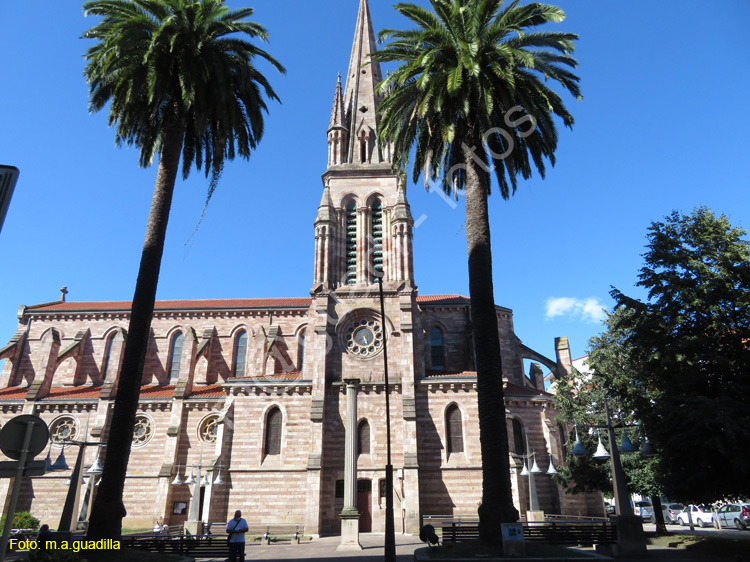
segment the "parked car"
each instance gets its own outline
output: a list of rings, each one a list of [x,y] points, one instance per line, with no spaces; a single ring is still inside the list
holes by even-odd
[[[746,530],[750,524],[750,504],[727,504],[719,509],[714,520],[714,526],[719,529],[719,522],[722,528],[727,528],[733,526],[740,530]]]
[[[677,520],[681,526],[685,526],[689,525],[688,516],[688,510],[690,508],[693,524],[697,525],[702,528],[704,527],[713,525],[713,513],[710,507],[703,505],[689,505],[682,510],[678,515]]]
[[[644,520],[649,521],[653,518],[653,508],[650,502],[646,501],[635,501],[633,508],[634,515],[639,516]]]
[[[679,513],[686,507],[682,504],[676,503],[671,503],[669,504],[662,504],[662,511],[665,523],[666,524],[677,524],[679,520],[677,520]]]
[[[605,509],[607,517],[615,517],[616,513],[616,509],[615,506],[607,504],[605,507]]]

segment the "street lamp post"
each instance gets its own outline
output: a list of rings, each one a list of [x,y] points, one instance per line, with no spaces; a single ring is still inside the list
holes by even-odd
[[[77,520],[74,523],[74,514],[79,504],[81,486],[83,475],[83,466],[85,454],[85,450],[87,446],[103,446],[104,444],[100,442],[72,441],[65,441],[60,444],[78,446],[79,450],[74,468],[70,478],[70,482],[68,491],[58,527],[58,531],[67,531],[71,532],[76,530]],[[65,464],[64,457],[62,457],[62,464]],[[55,464],[61,459],[59,457]]]
[[[604,398],[604,407],[606,418],[606,424],[588,426],[600,429],[606,429],[609,438],[610,450],[608,454],[602,444],[600,438],[595,458],[610,458],[616,511],[616,518],[618,537],[615,555],[620,556],[646,556],[646,546],[641,517],[634,515],[620,458],[620,452],[633,452],[637,451],[625,434],[622,448],[618,451],[614,430],[607,399]],[[576,431],[576,441],[572,452],[575,456],[582,457],[588,454],[580,441]],[[646,454],[654,454],[647,441],[641,453]]]
[[[539,467],[536,460],[536,453],[532,451],[531,453],[517,455],[523,459],[523,468],[519,475],[529,477],[529,510],[527,513],[527,520],[544,520],[544,512],[539,509],[539,505],[535,479],[535,474],[545,473]],[[552,457],[550,453],[550,463],[546,474],[551,475],[558,473],[554,466]],[[529,451],[528,440],[526,438],[526,451]],[[515,474],[515,469],[511,469],[511,473]]]
[[[218,474],[212,484],[219,485],[224,483],[221,477],[221,472],[222,467],[219,462],[218,468],[212,464],[202,465],[202,448],[199,454],[199,460],[198,464],[191,464],[185,465],[185,469],[190,468],[190,474],[184,481],[180,476],[179,470],[182,465],[178,464],[175,478],[170,485],[177,486],[184,484],[193,485],[193,494],[188,515],[188,519],[185,523],[185,531],[191,534],[197,535],[202,533],[199,517],[200,492],[201,488],[211,485],[211,482],[208,477],[208,469],[204,473],[202,469],[216,468]],[[197,478],[193,474],[193,469],[197,470]]]
[[[395,526],[393,508],[393,469],[391,461],[390,413],[388,367],[387,352],[386,319],[384,306],[383,285],[383,271],[376,271],[376,278],[378,282],[381,313],[382,328],[384,333],[383,342],[384,372],[386,411],[386,428],[387,462],[385,470],[386,502],[385,525],[385,556],[384,558],[385,562],[396,562],[395,541]]]

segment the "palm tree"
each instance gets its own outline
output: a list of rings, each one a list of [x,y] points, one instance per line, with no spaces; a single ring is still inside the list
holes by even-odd
[[[378,110],[381,115],[379,134],[381,143],[394,143],[394,167],[407,169],[413,148],[412,177],[415,182],[423,171],[426,183],[442,178],[441,187],[447,192],[465,191],[471,308],[477,371],[477,387],[483,475],[482,503],[479,509],[481,538],[486,541],[500,541],[500,523],[518,520],[511,493],[500,349],[493,290],[488,201],[493,167],[503,200],[516,191],[518,175],[527,180],[535,167],[544,178],[546,158],[554,166],[557,141],[554,114],[571,128],[573,120],[556,93],[544,83],[550,78],[579,99],[578,78],[569,70],[578,64],[571,56],[575,34],[531,30],[546,23],[562,21],[565,13],[557,7],[535,3],[519,6],[518,0],[505,6],[503,0],[430,0],[434,12],[406,2],[394,7],[417,26],[414,30],[381,30],[379,40],[393,39],[372,57],[381,62],[400,62],[400,66],[379,86],[385,97]]]
[[[139,165],[148,167],[158,155],[158,170],[132,306],[122,367],[109,434],[103,477],[93,508],[88,534],[90,538],[118,538],[126,511],[122,499],[149,334],[169,212],[181,156],[183,179],[187,177],[193,165],[211,175],[207,203],[221,174],[225,159],[233,159],[236,153],[247,159],[263,135],[265,98],[279,100],[268,81],[252,64],[255,56],[266,60],[282,74],[286,69],[270,55],[245,39],[256,38],[266,42],[269,35],[262,25],[245,20],[253,14],[252,8],[229,10],[223,0],[94,0],[83,4],[85,14],[103,18],[82,37],[98,40],[85,54],[87,62],[84,73],[90,87],[90,107],[95,112],[109,104],[109,125],[116,125],[116,144],[134,145],[140,150]]]

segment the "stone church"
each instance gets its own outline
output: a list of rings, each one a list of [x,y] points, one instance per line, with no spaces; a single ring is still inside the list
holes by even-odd
[[[225,522],[239,508],[251,524],[300,523],[308,534],[339,534],[344,503],[344,463],[347,384],[354,386],[356,410],[356,499],[360,532],[383,532],[386,494],[394,496],[396,532],[417,532],[424,516],[475,516],[481,496],[481,465],[469,298],[457,295],[419,295],[412,255],[413,222],[404,183],[391,169],[391,148],[376,143],[379,64],[365,64],[376,47],[367,0],[360,0],[348,72],[336,84],[327,136],[328,162],[322,177],[322,196],[314,220],[314,268],[309,296],[289,298],[160,301],[156,303],[125,490],[126,528],[149,527],[161,516],[171,525],[192,521]],[[60,301],[19,307],[17,331],[0,352],[5,361],[0,380],[0,424],[21,413],[39,415],[50,427],[50,444],[40,456],[56,462],[63,454],[71,468],[80,448],[69,440],[104,444],[84,447],[84,473],[104,455],[129,319],[130,302],[66,302],[64,293]],[[511,479],[516,508],[523,514],[529,507],[529,478],[519,472],[529,448],[542,471],[565,461],[564,430],[557,424],[554,396],[544,391],[543,365],[553,377],[564,376],[572,364],[566,337],[556,339],[554,360],[525,347],[514,332],[512,310],[500,306],[496,308],[502,353],[508,434],[515,473],[496,476]],[[55,528],[70,485],[71,470],[54,470],[24,481],[18,511],[27,510]],[[602,514],[601,496],[567,496],[548,476],[539,473],[535,480],[540,509],[551,514]],[[387,346],[394,474],[394,489],[385,489],[385,395],[383,349]],[[84,474],[74,516],[84,522],[98,475]],[[383,273],[385,316],[381,316],[376,273]],[[1,479],[0,495],[7,506],[10,479]],[[524,358],[532,360],[530,373],[524,373]]]

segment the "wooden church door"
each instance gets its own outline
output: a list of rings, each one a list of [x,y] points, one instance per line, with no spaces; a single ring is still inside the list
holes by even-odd
[[[357,483],[357,508],[360,514],[359,521],[359,532],[372,532],[372,480],[359,480]]]

